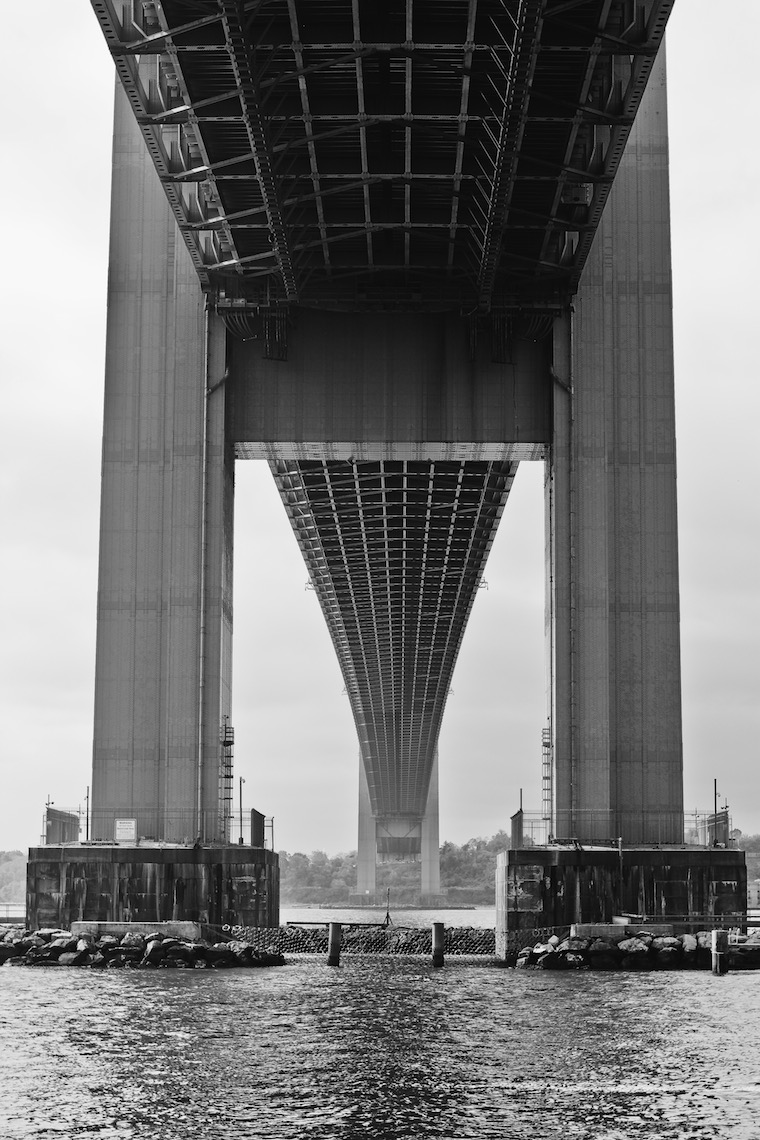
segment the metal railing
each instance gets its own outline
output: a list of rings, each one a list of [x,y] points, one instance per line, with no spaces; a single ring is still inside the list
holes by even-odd
[[[26,908],[25,902],[19,902],[17,903],[0,903],[0,922],[9,922],[17,919],[23,921],[25,920]]]
[[[621,836],[625,845],[662,845],[713,846],[717,840],[724,845],[730,845],[731,821],[716,831],[714,812],[696,809],[684,813],[664,811],[627,811],[579,809],[572,812],[558,812],[554,823],[541,811],[522,811],[522,845],[528,846],[570,842],[616,846]]]
[[[226,814],[208,811],[201,814],[200,823],[196,812],[191,810],[164,810],[148,807],[128,807],[87,812],[84,808],[55,808],[54,812],[47,810],[43,818],[41,845],[68,843],[137,844],[141,842],[192,845],[198,841],[204,844],[251,845],[253,828],[251,811],[232,811]],[[265,817],[263,831],[263,847],[274,851],[274,817]],[[262,836],[254,835],[258,847]]]

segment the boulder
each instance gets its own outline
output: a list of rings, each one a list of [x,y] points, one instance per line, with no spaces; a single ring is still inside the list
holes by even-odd
[[[637,936],[624,939],[618,943],[618,950],[628,956],[644,956],[648,954],[649,950],[649,945],[647,941]]]
[[[26,965],[33,966],[57,966],[59,957],[61,952],[58,948],[51,949],[46,946],[41,947],[32,947],[24,956],[24,961]]]
[[[122,947],[139,949],[141,952],[145,950],[146,940],[142,934],[134,932],[127,932],[122,936],[120,944]]]
[[[552,953],[544,955],[537,963],[538,967],[547,970],[564,970],[584,968],[588,965],[587,960],[583,953],[577,951],[558,949]]]
[[[87,951],[66,951],[61,954],[58,959],[59,966],[79,966],[87,964],[89,960],[89,955]]]
[[[50,940],[39,933],[34,933],[23,938],[20,944],[25,952],[30,949],[35,948],[40,948],[48,945]]]
[[[681,967],[683,956],[683,952],[680,945],[675,946],[669,945],[661,947],[655,951],[655,956],[658,967],[671,969]]]
[[[50,949],[58,949],[61,953],[75,951],[77,944],[77,939],[70,936],[62,936],[51,940],[49,944]]]
[[[592,940],[587,938],[569,937],[561,942],[557,947],[558,951],[571,951],[577,953],[582,953],[587,950]]]
[[[654,951],[658,951],[664,948],[675,948],[679,950],[682,948],[682,944],[677,937],[667,936],[656,936],[652,939],[651,948]]]
[[[593,970],[613,970],[618,968],[622,955],[618,948],[618,943],[611,939],[594,938],[586,953],[589,964]]]
[[[206,949],[205,957],[207,962],[214,967],[221,968],[234,966],[238,963],[234,954],[229,950],[225,944],[217,944]]]
[[[679,936],[679,940],[683,948],[684,952],[689,953],[697,952],[698,944],[697,938],[694,935],[686,933]]]
[[[161,962],[168,952],[164,947],[161,939],[152,938],[146,943],[143,959],[144,964],[158,965]]]
[[[286,964],[286,960],[282,954],[273,952],[258,952],[256,959],[251,962],[251,965],[255,967],[264,967],[281,966]]]

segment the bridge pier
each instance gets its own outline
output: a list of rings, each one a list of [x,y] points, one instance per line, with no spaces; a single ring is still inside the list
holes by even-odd
[[[206,312],[195,269],[179,232],[121,86],[116,91],[106,367],[92,797],[92,839],[113,840],[116,818],[137,819],[136,834],[152,840],[184,842],[229,840],[220,810],[221,725],[230,708],[233,454],[224,437],[225,419],[225,331],[220,319]]]
[[[356,902],[377,899],[377,869],[378,853],[385,846],[387,854],[392,855],[391,847],[396,839],[398,857],[420,858],[420,902],[437,901],[441,894],[439,836],[439,775],[438,756],[436,752],[431,775],[425,815],[417,826],[410,827],[410,820],[399,818],[396,822],[386,818],[381,822],[373,815],[364,763],[360,757],[359,774],[359,799]],[[401,844],[406,844],[407,850],[401,851]]]
[[[260,221],[230,228],[222,186],[193,147],[193,115],[177,135],[167,116],[183,110],[166,84],[167,109],[154,122],[156,83],[179,66],[176,51],[164,68],[153,54],[120,68],[131,98],[116,92],[92,796],[92,838],[111,841],[118,820],[129,822],[137,839],[182,845],[229,842],[230,769],[223,739],[230,710],[234,456],[269,458],[318,589],[368,758],[368,726],[375,735],[375,779],[361,786],[358,892],[374,894],[376,854],[421,857],[423,894],[438,894],[437,773],[434,751],[459,641],[517,461],[547,458],[547,666],[553,757],[553,831],[588,842],[679,843],[683,835],[674,415],[664,59],[657,62],[620,170],[617,132],[607,142],[605,158],[616,181],[570,313],[577,277],[568,274],[575,241],[584,249],[603,207],[597,170],[580,186],[577,166],[563,173],[533,273],[519,252],[529,230],[498,235],[501,216],[523,218],[525,205],[511,208],[500,165],[475,279],[464,258],[448,236],[418,282],[410,263],[373,309],[373,233],[360,242],[357,287],[324,299],[297,281],[274,178]],[[634,110],[650,58],[625,51],[593,81],[608,102],[619,83]],[[438,298],[423,295],[445,266],[458,270]],[[139,113],[173,209],[168,204],[132,110]],[[605,150],[603,129],[584,137],[596,164]],[[104,11],[100,17],[113,47],[124,38]],[[239,81],[241,122],[251,120],[244,101],[256,88]],[[452,167],[452,230],[462,194]],[[522,61],[542,50],[526,30]],[[251,168],[269,169],[271,154],[250,154]],[[246,257],[229,257],[236,241],[253,243]],[[431,232],[413,239],[415,252],[430,248]],[[340,279],[325,259],[326,287]],[[542,283],[548,253],[557,261]]]
[[[592,842],[622,837],[624,844],[681,843],[683,834],[678,568],[667,129],[664,59],[657,61],[587,265],[572,315],[554,321],[552,446],[547,468],[547,660],[554,757],[554,836]]]

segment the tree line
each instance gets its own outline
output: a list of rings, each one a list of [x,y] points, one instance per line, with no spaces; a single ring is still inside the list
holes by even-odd
[[[281,901],[287,905],[312,903],[345,904],[356,890],[356,850],[331,856],[320,850],[309,853],[280,851]],[[440,848],[441,887],[452,903],[464,905],[493,902],[494,877],[497,854],[509,847],[509,834],[501,830],[489,838],[473,838],[461,845],[445,841]],[[386,863],[377,867],[377,892],[382,896],[391,890],[391,900],[400,903],[415,900],[420,888],[420,867],[413,863]],[[15,851],[0,851],[0,904],[24,901],[26,889],[26,853]],[[746,852],[748,882],[760,878],[760,834],[739,836],[737,845]]]
[[[329,856],[324,851],[314,851],[309,855],[302,852],[279,851],[281,896],[282,903],[292,905],[316,903],[339,905],[347,903],[356,890],[357,851]],[[490,838],[472,838],[460,846],[452,842],[443,843],[440,849],[441,889],[448,894],[450,901],[468,905],[493,902],[494,878],[497,854],[510,846],[507,832],[500,831]],[[390,889],[392,902],[414,902],[420,891],[420,867],[418,863],[380,863],[377,868],[377,893],[382,896]]]

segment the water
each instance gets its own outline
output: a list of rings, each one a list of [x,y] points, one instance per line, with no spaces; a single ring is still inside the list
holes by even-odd
[[[469,909],[442,908],[438,909],[401,909],[391,905],[390,912],[393,925],[429,929],[433,922],[444,922],[446,927],[463,927],[494,928],[496,919],[495,907],[480,907]],[[340,922],[345,924],[354,923],[382,923],[386,913],[386,907],[362,908],[281,907],[280,920],[283,924],[290,922],[319,923]]]
[[[716,979],[709,973],[544,973],[453,962],[437,971],[425,960],[347,957],[338,970],[303,958],[280,969],[243,971],[151,971],[0,968],[0,1133],[5,1140],[249,1140],[260,1137],[275,1140],[427,1140],[434,1137],[462,1140],[756,1140],[760,1132],[760,973],[743,972]]]

